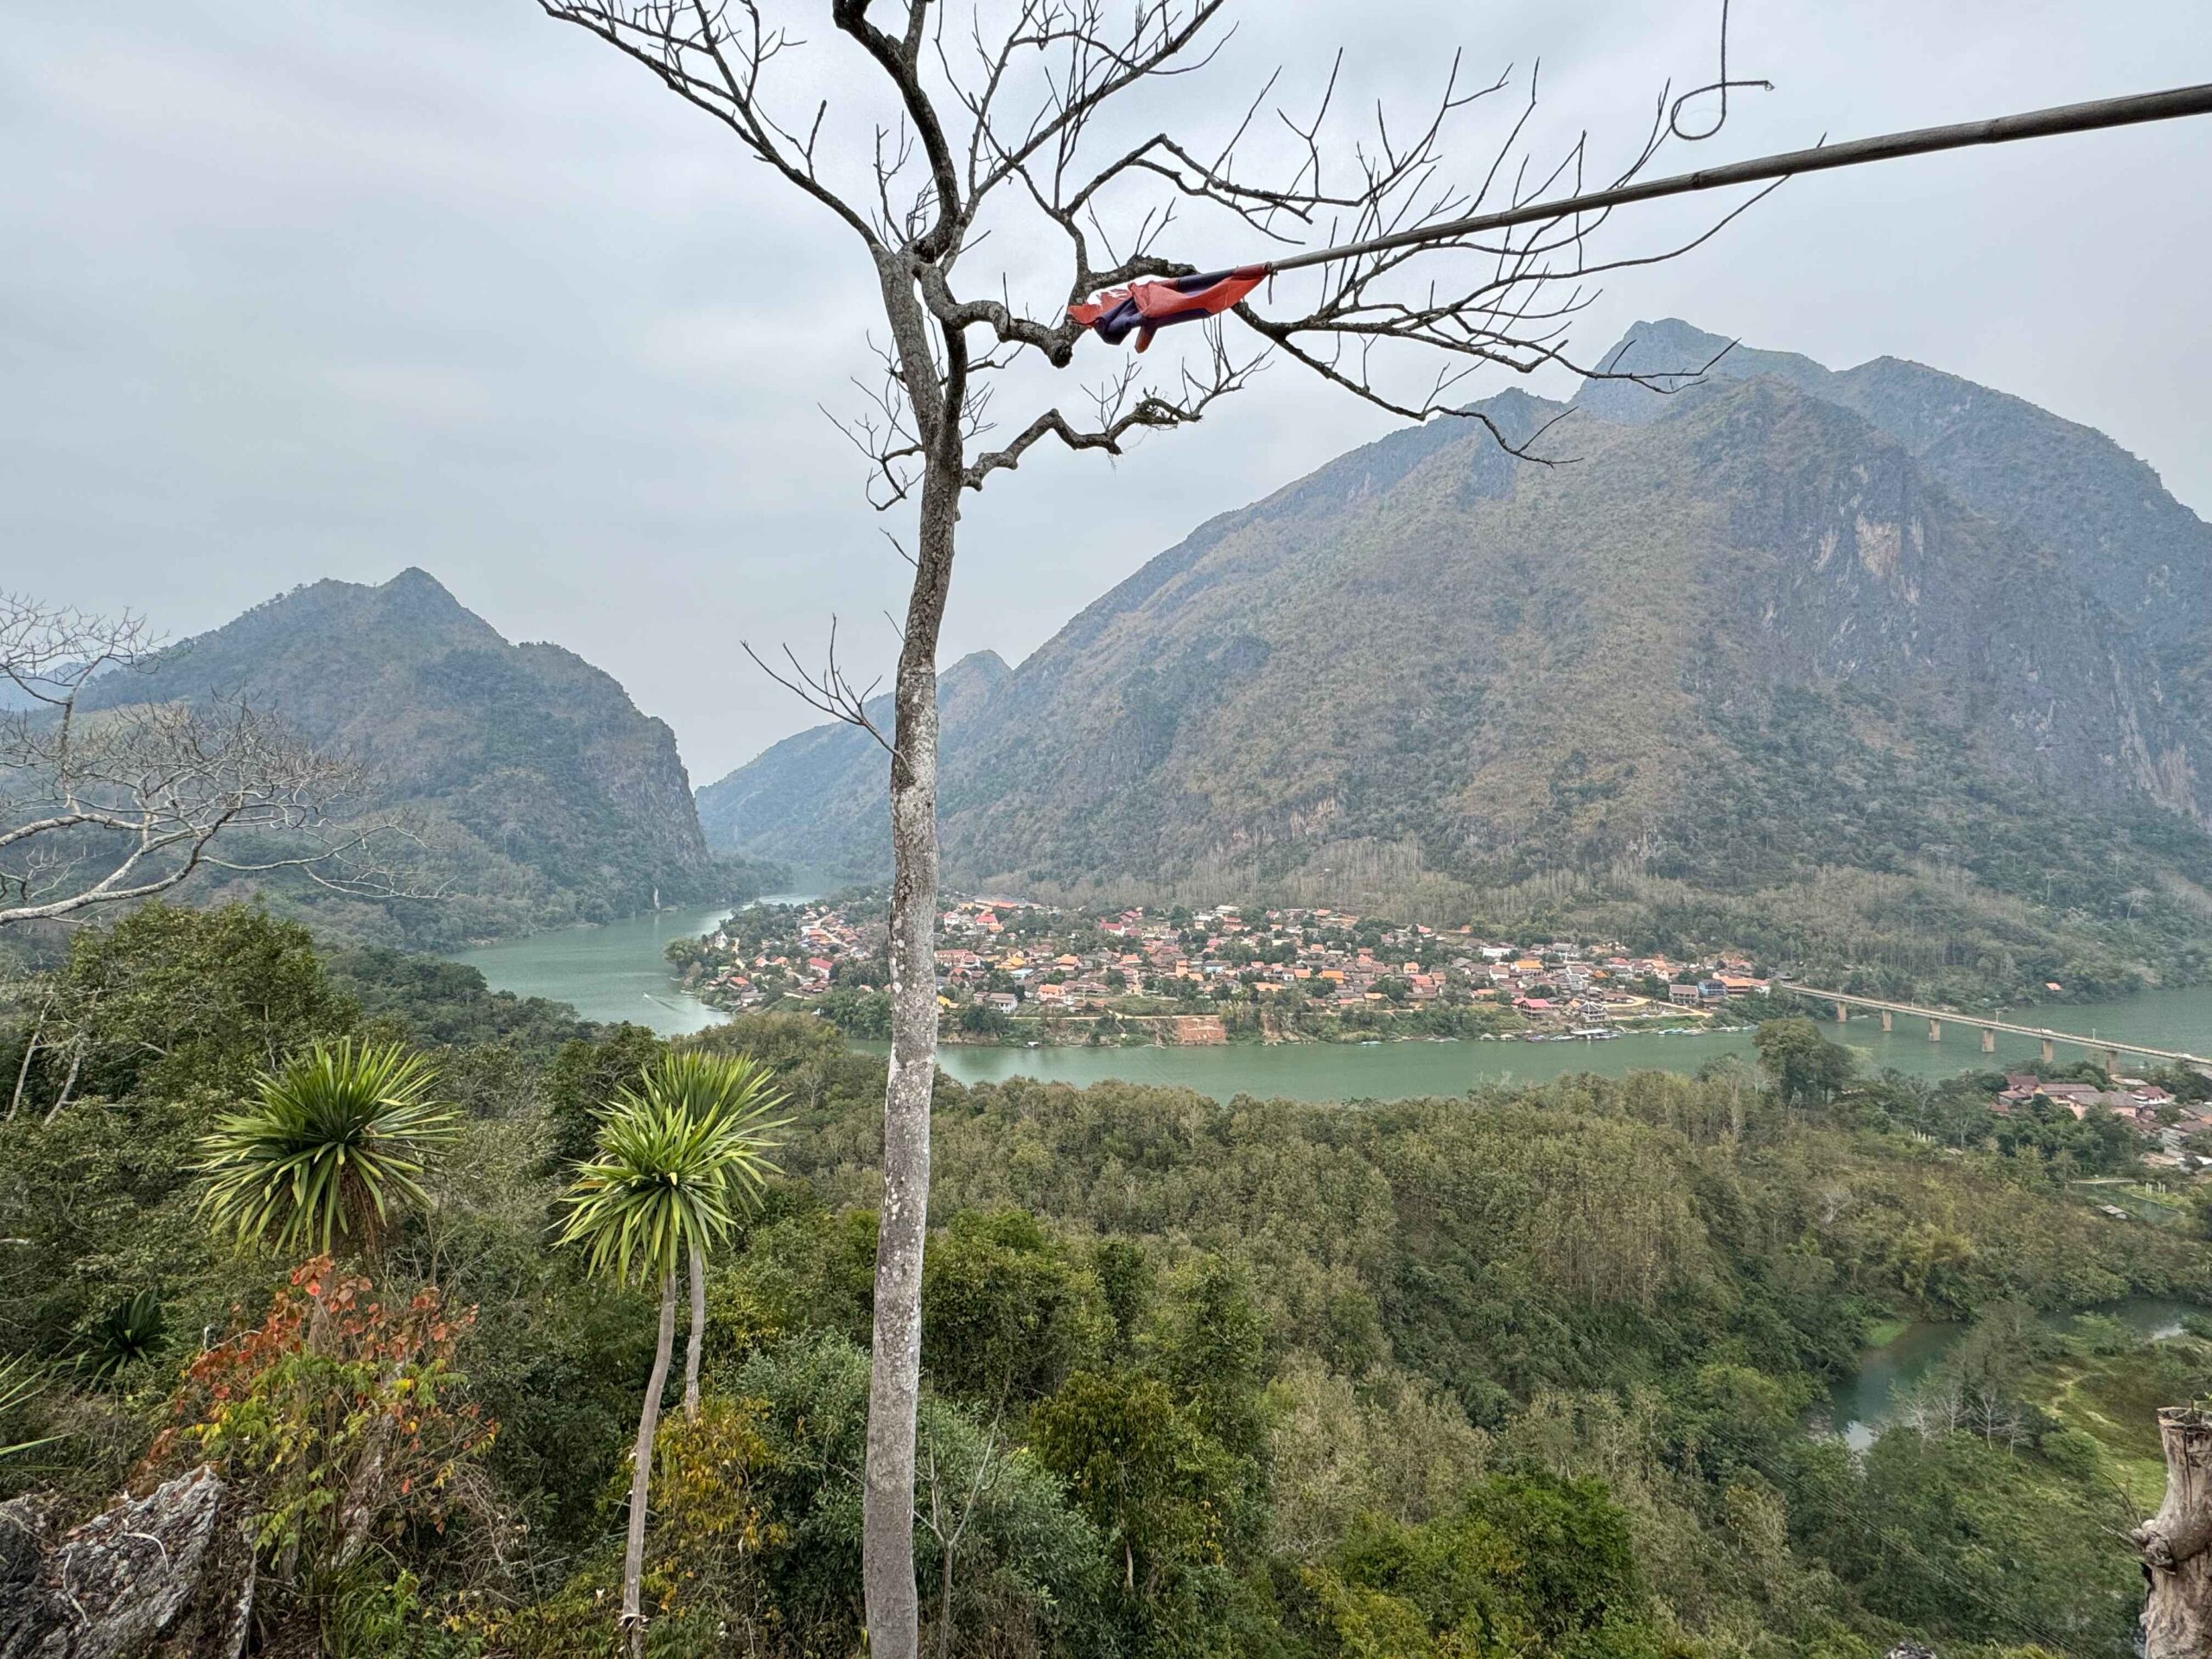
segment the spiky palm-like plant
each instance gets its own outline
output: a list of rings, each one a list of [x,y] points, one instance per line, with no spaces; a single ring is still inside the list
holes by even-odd
[[[204,1214],[242,1244],[265,1242],[285,1252],[331,1252],[340,1239],[371,1253],[395,1209],[425,1200],[418,1179],[433,1153],[460,1131],[458,1115],[435,1096],[435,1076],[427,1060],[398,1045],[358,1045],[350,1039],[312,1046],[258,1080],[252,1105],[220,1118],[202,1141],[199,1172],[209,1180],[201,1201]]]
[[[664,1056],[645,1074],[640,1086],[644,1094],[696,1118],[716,1120],[741,1135],[756,1154],[732,1165],[732,1199],[738,1213],[758,1204],[765,1175],[774,1168],[756,1152],[768,1144],[763,1137],[786,1121],[769,1116],[785,1103],[771,1068],[748,1056],[715,1053],[695,1049],[677,1051]],[[696,1420],[699,1408],[699,1377],[705,1321],[705,1253],[695,1243],[688,1251],[690,1325],[685,1355],[683,1409],[687,1420]]]
[[[166,1317],[158,1296],[152,1289],[143,1289],[115,1305],[91,1327],[86,1348],[78,1357],[78,1368],[96,1382],[111,1382],[131,1367],[156,1355],[167,1332]]]
[[[653,1442],[673,1346],[677,1273],[688,1252],[707,1253],[728,1236],[769,1166],[747,1125],[702,1109],[671,1088],[656,1088],[650,1072],[637,1088],[620,1090],[601,1121],[594,1158],[576,1167],[560,1242],[582,1247],[592,1271],[620,1281],[658,1284],[661,1307],[655,1357],[644,1396],[634,1454],[625,1562],[622,1622],[632,1655],[643,1655],[645,1626],[639,1596]]]

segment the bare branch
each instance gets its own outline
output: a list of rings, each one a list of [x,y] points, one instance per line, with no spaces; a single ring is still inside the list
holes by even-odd
[[[880,678],[862,688],[855,686],[838,661],[836,639],[837,619],[832,615],[824,667],[817,671],[807,671],[787,643],[780,650],[789,666],[787,672],[765,659],[748,642],[741,641],[741,648],[768,677],[813,708],[832,719],[868,732],[888,754],[893,746],[867,707],[880,686]]]
[[[1638,261],[1590,252],[1604,214],[1546,215],[1491,237],[1452,233],[1455,224],[1497,199],[1539,207],[1562,179],[1580,188],[1592,159],[1580,137],[1541,164],[1528,149],[1536,85],[1493,143],[1471,152],[1459,133],[1509,82],[1465,79],[1455,57],[1434,101],[1409,124],[1377,109],[1371,138],[1340,140],[1337,63],[1303,114],[1274,105],[1278,73],[1234,103],[1211,143],[1146,111],[1135,130],[1114,129],[1125,92],[1205,70],[1227,38],[1223,0],[977,0],[949,28],[949,0],[830,0],[831,26],[866,55],[861,73],[838,65],[835,109],[817,103],[802,124],[770,112],[763,71],[797,41],[761,21],[765,0],[540,0],[544,10],[607,41],[734,133],[750,152],[843,219],[865,241],[888,329],[862,413],[839,428],[867,460],[872,505],[913,505],[912,571],[886,730],[838,661],[834,623],[826,664],[810,671],[787,646],[776,663],[746,647],[761,670],[816,710],[868,732],[890,756],[892,1053],[887,1079],[861,1552],[868,1648],[881,1659],[920,1659],[913,1538],[918,1520],[944,1543],[941,1605],[948,1608],[960,1530],[985,1490],[979,1484],[956,1521],[932,1461],[927,1511],[915,1509],[923,1248],[929,1208],[929,1124],[937,1051],[937,652],[950,586],[963,499],[1045,443],[1116,456],[1143,433],[1195,423],[1277,353],[1407,419],[1468,413],[1522,455],[1459,391],[1478,370],[1578,366],[1566,338],[1600,274]],[[1217,316],[1172,365],[1124,357],[1089,391],[1090,416],[1073,419],[1055,402],[988,450],[996,372],[1031,360],[1065,369],[1084,338],[1068,308],[1105,289],[1222,268],[1220,238],[1307,251],[1411,232],[1421,245],[1381,248],[1300,279],[1281,313],[1272,293],[1235,313],[1260,339],[1251,356],[1233,352]],[[1051,274],[1028,305],[1016,303],[1006,275],[959,282],[988,234],[1025,235],[1042,224]],[[1648,137],[1613,176],[1632,179],[1670,137],[1690,138],[1662,90]],[[1417,391],[1388,379],[1408,356],[1423,366]],[[1016,277],[1035,270],[1026,241],[1007,262]],[[1450,164],[1468,152],[1481,157],[1462,186]],[[828,181],[833,159],[852,174],[842,186]]]
[[[381,822],[348,825],[335,813],[361,791],[356,769],[305,744],[279,722],[238,700],[194,706],[137,702],[91,712],[78,705],[96,677],[130,673],[144,664],[154,642],[142,621],[127,616],[114,621],[0,595],[0,677],[22,692],[29,706],[0,712],[0,925],[65,918],[169,892],[204,868],[243,874],[292,870],[340,892],[369,898],[401,896],[396,876],[376,863],[373,852],[394,827]]]

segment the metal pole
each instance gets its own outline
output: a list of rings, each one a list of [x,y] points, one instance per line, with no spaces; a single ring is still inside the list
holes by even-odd
[[[2074,104],[2027,113],[1915,130],[1793,151],[1660,179],[1634,182],[1604,191],[1420,227],[1269,262],[1269,270],[1281,271],[1658,198],[1789,177],[1796,175],[1967,147],[2100,130],[2212,113],[2212,83],[2150,93]]]

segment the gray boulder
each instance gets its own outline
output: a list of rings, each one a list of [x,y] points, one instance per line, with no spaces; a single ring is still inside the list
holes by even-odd
[[[47,1509],[30,1497],[0,1504],[0,1659],[240,1659],[251,1627],[255,1584],[251,1543],[235,1500],[213,1469],[203,1467],[165,1484],[143,1497],[125,1497],[103,1513],[56,1539]]]

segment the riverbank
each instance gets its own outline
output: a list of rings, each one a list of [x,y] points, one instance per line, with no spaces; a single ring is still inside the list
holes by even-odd
[[[2190,1321],[2203,1319],[2210,1311],[2170,1297],[2140,1296],[2044,1318],[2037,1322],[2057,1343],[2055,1351],[2016,1379],[2023,1399],[2062,1426],[2088,1434],[2105,1449],[2113,1478],[2139,1503],[2155,1508],[2164,1479],[2155,1427],[2155,1409],[2172,1390],[2161,1357],[2144,1350],[2183,1336]],[[1967,1323],[1898,1319],[1874,1328],[1878,1341],[1862,1351],[1856,1374],[1836,1385],[1807,1423],[1810,1433],[1842,1439],[1854,1452],[1864,1452],[1897,1419],[1901,1404],[1935,1374],[1973,1327]]]
[[[962,1083],[991,1082],[1020,1075],[1080,1085],[1109,1079],[1186,1086],[1224,1101],[1239,1094],[1317,1101],[1460,1094],[1483,1082],[1538,1082],[1580,1071],[1616,1076],[1639,1070],[1690,1071],[1732,1058],[1748,1065],[1755,1058],[1748,1029],[1675,1034],[1645,1031],[1600,1041],[1423,1040],[1225,1044],[1195,1046],[945,1046],[939,1065]],[[454,959],[478,968],[494,988],[570,1003],[587,1019],[634,1021],[669,1035],[700,1030],[727,1017],[680,989],[664,955],[668,943],[710,931],[731,912],[721,906],[711,911],[662,911],[601,926],[562,930],[458,954]],[[1824,1031],[1853,1050],[1862,1069],[1939,1079],[1966,1071],[2024,1069],[2037,1057],[2034,1042],[1999,1035],[1994,1052],[1984,1055],[1971,1035],[1955,1030],[1941,1043],[1905,1025],[1885,1033],[1873,1018],[1824,1026]],[[2086,1037],[2109,1036],[2197,1052],[2212,1051],[2212,988],[2190,988],[2069,1007],[2067,1023]],[[854,1044],[881,1053],[883,1045]]]
[[[1679,1010],[1589,1024],[1525,1018],[1494,1008],[1479,1007],[1460,1010],[1411,1010],[1353,1017],[1324,1014],[1306,1016],[1298,1023],[1271,1022],[1262,1025],[1215,1014],[1169,1012],[1112,1013],[1091,1016],[1015,1015],[1001,1028],[978,1033],[951,1024],[941,1033],[942,1046],[1023,1050],[1053,1047],[1122,1048],[1340,1045],[1369,1046],[1380,1043],[1458,1041],[1588,1044],[1637,1035],[1679,1036],[1750,1032],[1757,1026],[1741,1021],[1742,1007],[1730,1009],[1736,1020]],[[766,1012],[814,1012],[811,1000],[787,999],[764,1005]]]

